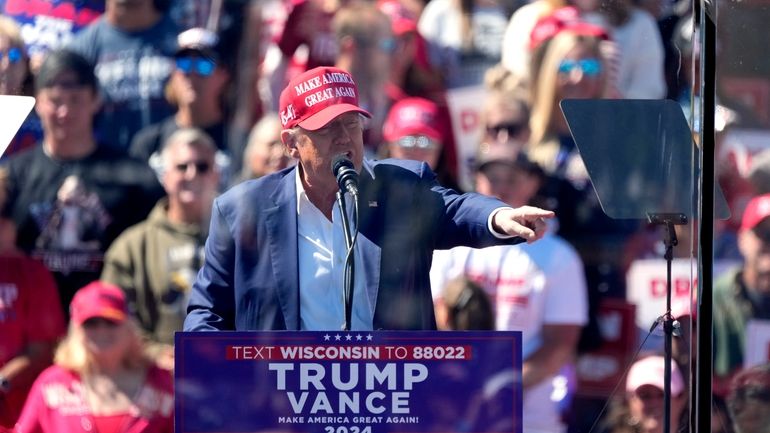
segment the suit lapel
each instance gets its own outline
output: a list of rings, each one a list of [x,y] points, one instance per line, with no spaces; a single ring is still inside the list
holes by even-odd
[[[291,170],[281,181],[278,187],[271,197],[275,206],[264,210],[266,219],[269,250],[276,286],[277,297],[284,317],[286,328],[290,330],[300,330],[299,295],[298,254],[295,172]]]
[[[374,242],[366,237],[363,233],[359,232],[357,242],[360,246],[361,258],[362,263],[359,265],[364,269],[366,295],[367,295],[372,317],[374,317],[378,295],[380,279],[381,253],[381,248]],[[360,222],[377,220],[375,215],[379,215],[379,211],[381,204],[378,202],[383,199],[378,195],[379,188],[377,188],[372,165],[368,160],[364,160],[364,168],[361,175],[361,193],[359,197],[359,218]]]
[[[369,307],[370,307],[371,317],[373,317],[376,309],[377,298],[380,278],[380,267],[381,251],[380,247],[359,233],[358,238],[356,242],[360,245],[361,259],[362,263],[357,265],[363,267],[365,278],[365,289]]]

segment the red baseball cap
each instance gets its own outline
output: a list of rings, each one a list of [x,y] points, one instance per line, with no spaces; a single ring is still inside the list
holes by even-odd
[[[765,219],[770,217],[770,194],[766,194],[764,195],[756,196],[750,200],[745,209],[742,217],[741,230],[746,230],[753,229]]]
[[[392,31],[394,35],[399,36],[411,32],[417,32],[417,18],[398,0],[379,0],[376,6],[390,18]]]
[[[126,299],[124,292],[118,287],[102,281],[95,281],[78,290],[72,300],[70,306],[70,311],[71,319],[76,325],[81,325],[90,318],[103,318],[118,322],[123,322],[128,316]]]
[[[279,111],[281,123],[284,128],[288,129],[298,125],[305,129],[313,131],[321,128],[339,115],[349,112],[357,112],[367,117],[371,117],[370,113],[358,106],[358,89],[351,74],[341,69],[333,67],[318,67],[300,74],[292,79],[280,95]]]
[[[402,137],[410,135],[423,135],[439,142],[443,142],[439,121],[439,108],[435,103],[427,99],[416,97],[412,97],[402,99],[393,105],[390,110],[383,126],[383,135],[386,140],[391,142],[396,141]]]
[[[605,40],[609,39],[609,35],[604,27],[586,22],[581,19],[579,12],[574,6],[567,6],[556,10],[551,14],[539,19],[531,31],[529,44],[530,50],[534,50],[544,42],[564,31],[579,35],[590,36]]]

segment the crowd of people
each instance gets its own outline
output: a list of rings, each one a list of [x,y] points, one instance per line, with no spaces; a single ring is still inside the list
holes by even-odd
[[[675,99],[687,110],[698,98],[691,95],[692,69],[671,67],[672,63],[697,61],[689,2],[594,0],[142,0],[60,1],[55,8],[8,0],[0,2],[0,94],[34,96],[37,103],[0,159],[0,427],[15,432],[172,432],[173,425],[174,332],[185,329],[222,329],[214,321],[234,329],[315,329],[329,325],[339,309],[301,280],[312,273],[305,258],[322,256],[325,249],[306,240],[327,228],[301,216],[312,206],[323,223],[333,222],[335,209],[329,193],[316,203],[317,185],[296,193],[307,199],[276,221],[264,186],[279,179],[313,175],[313,151],[327,141],[321,127],[348,138],[361,129],[361,152],[349,155],[360,172],[396,167],[419,174],[421,186],[434,171],[451,218],[421,189],[412,196],[378,184],[377,192],[399,204],[399,225],[385,197],[373,196],[375,209],[362,210],[361,233],[378,242],[390,231],[408,231],[416,241],[408,255],[392,240],[384,240],[382,275],[372,275],[365,252],[355,253],[363,265],[354,289],[364,293],[372,280],[380,287],[413,285],[412,296],[379,298],[376,311],[355,298],[353,325],[387,329],[473,329],[522,330],[525,433],[586,432],[600,415],[606,432],[662,432],[662,347],[647,347],[622,380],[626,385],[608,413],[591,412],[597,406],[581,401],[575,364],[579,356],[601,347],[604,338],[598,314],[604,300],[627,298],[627,272],[634,259],[662,258],[660,240],[643,221],[615,220],[605,215],[559,103],[565,99]],[[770,402],[770,377],[766,365],[747,369],[747,328],[770,318],[770,191],[759,159],[739,191],[725,189],[734,217],[716,228],[717,254],[738,264],[720,276],[714,287],[714,355],[715,431],[747,433],[764,431]],[[218,310],[216,297],[206,298],[201,284],[269,283],[272,263],[262,258],[224,278],[228,248],[262,248],[271,223],[298,224],[300,247],[283,251],[300,255],[299,266],[289,266],[302,294],[291,324],[273,305],[237,316],[233,305]],[[499,240],[517,232],[494,229],[499,202],[514,208],[536,207],[556,212],[541,240],[531,244]],[[355,84],[354,107],[311,122],[327,91],[345,92],[345,87],[322,87],[311,105],[297,88],[315,75],[342,74]],[[678,339],[674,356],[672,432],[686,430],[691,347]],[[456,197],[471,191],[490,197],[489,233],[461,234],[468,217]],[[469,89],[481,89],[473,113],[456,112],[454,104]],[[694,329],[695,313],[687,307],[676,316]],[[247,230],[230,226],[245,219],[268,226]],[[329,177],[328,155],[320,155],[317,169]],[[693,256],[689,244],[674,253],[685,260]],[[247,193],[255,199],[251,209],[239,209]]]

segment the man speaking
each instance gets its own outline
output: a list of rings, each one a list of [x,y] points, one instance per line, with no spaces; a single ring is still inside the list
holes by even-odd
[[[205,249],[205,262],[193,286],[184,331],[227,330],[340,330],[345,322],[343,283],[347,249],[341,211],[350,215],[357,197],[358,217],[350,222],[358,231],[353,253],[355,272],[350,323],[350,330],[416,330],[436,328],[429,278],[433,249],[446,249],[462,245],[478,248],[495,245],[537,241],[545,232],[544,218],[554,217],[553,212],[531,207],[512,208],[495,199],[476,194],[461,194],[436,184],[435,175],[424,162],[391,160],[371,161],[363,159],[363,118],[371,115],[358,106],[358,89],[350,74],[338,68],[322,67],[307,71],[292,80],[280,95],[281,139],[289,154],[299,162],[296,166],[256,180],[244,182],[220,196],[213,204],[211,227]],[[357,176],[357,196],[346,192],[346,209],[340,209],[336,196],[341,183]],[[345,172],[339,184],[336,175],[352,164],[355,173]]]

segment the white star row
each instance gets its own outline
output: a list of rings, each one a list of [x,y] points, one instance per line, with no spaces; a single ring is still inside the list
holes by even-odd
[[[333,337],[335,341],[340,341],[344,338],[345,341],[352,341],[354,337],[356,341],[361,341],[365,338],[367,342],[368,341],[372,341],[373,337],[370,333],[364,337],[360,334],[356,334],[355,337],[350,334],[343,336],[339,334],[335,334]],[[329,341],[332,339],[332,335],[326,334],[324,336],[324,341]]]

